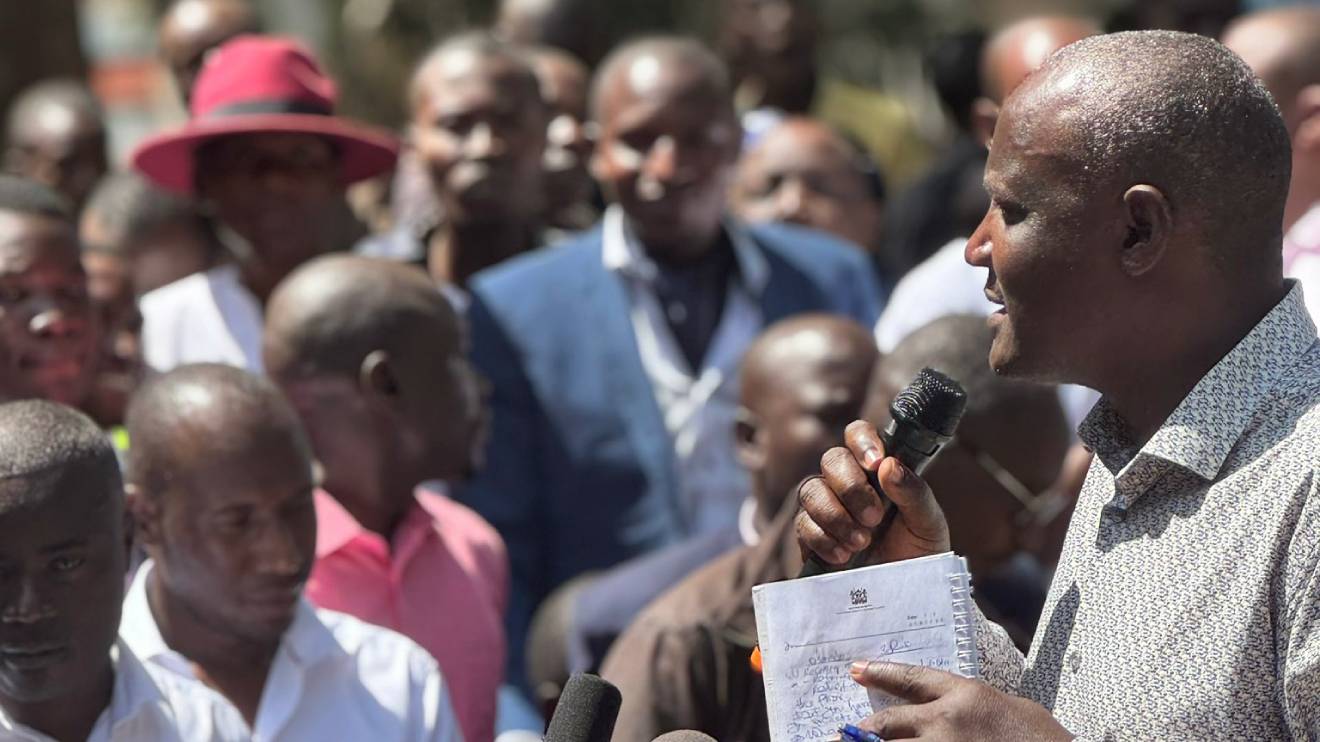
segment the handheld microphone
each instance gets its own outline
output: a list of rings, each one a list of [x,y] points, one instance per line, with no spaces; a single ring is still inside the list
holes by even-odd
[[[621,704],[621,694],[617,687],[596,675],[578,672],[572,676],[566,684],[548,727],[544,742],[610,742]]]
[[[718,742],[716,739],[704,733],[692,730],[677,730],[663,735],[652,740],[652,742]]]
[[[909,386],[897,395],[890,406],[891,421],[881,435],[886,455],[897,458],[904,466],[919,475],[951,439],[966,407],[966,393],[956,381],[933,369],[923,368]],[[805,563],[798,577],[808,577],[836,570],[813,553]],[[890,503],[880,524],[874,530],[872,539],[879,539],[889,527],[898,510]],[[883,499],[884,495],[875,472],[867,471],[868,482]],[[857,566],[851,561],[843,570]]]

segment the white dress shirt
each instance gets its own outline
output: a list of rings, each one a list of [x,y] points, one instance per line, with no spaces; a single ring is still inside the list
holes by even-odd
[[[241,742],[251,738],[239,712],[217,693],[197,682],[143,665],[121,640],[111,651],[115,672],[115,679],[110,704],[99,716],[88,738],[88,742]],[[14,722],[0,708],[0,740],[7,742],[55,742],[51,737]]]
[[[304,599],[272,663],[253,726],[251,738],[257,742],[329,740],[411,742],[461,742],[462,737],[437,663],[424,649],[402,635],[332,611],[315,609]],[[144,662],[193,678],[192,665],[186,658],[169,648],[160,633],[147,600],[146,585],[153,568],[149,561],[140,569],[126,597],[120,635]]]
[[[258,373],[262,371],[261,346],[263,314],[257,299],[242,283],[238,266],[225,264],[186,277],[142,295],[139,308],[143,317],[142,344],[145,362],[154,370],[164,372],[180,365],[205,362],[225,363]]]
[[[728,220],[725,225],[737,261],[738,277],[730,282],[722,314],[700,368],[695,376],[675,339],[653,288],[659,271],[642,246],[626,229],[621,208],[611,205],[603,216],[602,257],[604,268],[623,277],[630,305],[629,311],[642,364],[648,376],[674,446],[682,511],[686,514],[690,535],[732,528],[737,522],[739,508],[750,492],[750,483],[734,452],[734,423],[739,401],[738,371],[743,355],[763,327],[760,297],[769,279],[769,266],[734,221]]]

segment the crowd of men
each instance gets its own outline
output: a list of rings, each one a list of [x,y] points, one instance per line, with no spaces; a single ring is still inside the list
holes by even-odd
[[[571,673],[596,671],[623,691],[614,739],[641,742],[685,728],[728,742],[770,742],[750,589],[796,576],[811,553],[830,564],[895,561],[953,550],[967,557],[975,585],[980,680],[859,657],[852,677],[907,701],[855,722],[887,739],[1318,739],[1320,721],[1320,384],[1320,7],[1286,7],[1184,28],[1107,33],[1092,19],[1033,16],[961,44],[932,74],[961,132],[930,169],[892,197],[884,170],[902,169],[908,132],[879,92],[861,125],[831,111],[836,86],[814,61],[819,26],[810,2],[722,2],[720,44],[661,34],[586,52],[571,3],[505,2],[494,30],[460,30],[419,59],[407,88],[405,131],[393,133],[337,115],[337,85],[300,40],[266,34],[245,0],[175,0],[159,21],[159,49],[190,115],[137,145],[124,168],[112,172],[102,107],[84,82],[51,79],[26,91],[8,111],[0,186],[0,741],[158,740],[539,740]],[[956,438],[919,478],[885,453],[880,436],[894,398],[923,367],[939,368],[968,390],[968,407]],[[349,195],[365,183],[379,195],[373,211]]]

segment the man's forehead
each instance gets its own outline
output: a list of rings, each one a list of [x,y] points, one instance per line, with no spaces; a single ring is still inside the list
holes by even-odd
[[[0,262],[8,268],[18,265],[25,267],[39,260],[49,260],[74,265],[79,263],[79,251],[74,227],[57,219],[41,216],[16,213],[0,210]]]
[[[725,102],[720,100],[701,66],[667,54],[643,52],[612,73],[603,90],[601,117],[608,123],[626,109],[640,103],[652,107],[673,106],[681,110],[705,110],[721,106]]]

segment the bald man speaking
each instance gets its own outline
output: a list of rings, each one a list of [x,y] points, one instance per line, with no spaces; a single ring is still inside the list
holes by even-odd
[[[1000,628],[978,616],[977,637],[983,681],[863,657],[850,669],[855,680],[908,700],[865,719],[864,725],[887,739],[955,740],[1314,739],[1320,734],[1320,482],[1320,345],[1297,283],[1282,278],[1280,242],[1290,163],[1289,134],[1274,102],[1244,62],[1214,40],[1171,31],[1097,36],[1065,47],[1008,97],[997,124],[985,178],[992,205],[965,249],[968,262],[990,270],[985,294],[1002,308],[989,319],[995,335],[988,362],[1002,375],[1088,385],[1104,395],[1078,431],[1095,455],[1029,655],[1018,654]],[[885,451],[873,426],[855,421],[845,436],[847,445],[824,456],[821,476],[802,484],[798,534],[804,548],[836,565],[858,554],[874,564],[947,551],[949,532],[935,492]],[[874,534],[886,506],[865,479],[872,470],[898,515],[889,529]]]

